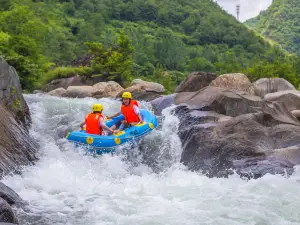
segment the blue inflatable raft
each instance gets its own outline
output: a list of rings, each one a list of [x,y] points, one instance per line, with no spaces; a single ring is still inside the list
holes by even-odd
[[[69,141],[74,143],[77,146],[87,146],[88,151],[93,152],[100,154],[114,152],[117,147],[129,142],[136,140],[144,136],[149,133],[158,126],[157,119],[153,113],[147,110],[141,109],[140,112],[142,116],[144,122],[128,128],[116,134],[111,135],[107,136],[102,136],[90,134],[87,134],[85,130],[79,130],[68,133],[66,137]],[[110,127],[120,121],[124,120],[124,115],[119,116],[114,118],[106,121],[106,126]]]

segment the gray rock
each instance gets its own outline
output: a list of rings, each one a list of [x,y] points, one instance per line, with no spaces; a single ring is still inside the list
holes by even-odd
[[[155,99],[150,102],[154,109],[154,114],[157,115],[161,115],[162,111],[166,108],[170,107],[171,105],[175,104],[175,98],[176,94],[170,94],[172,95],[163,96]]]
[[[17,218],[14,213],[10,206],[4,199],[0,198],[0,221],[2,222],[9,223],[18,224],[18,222]]]
[[[165,90],[164,86],[158,83],[152,82],[144,81],[140,79],[135,79],[131,82],[131,86],[139,85],[142,89],[149,92],[164,93],[165,91]]]
[[[123,93],[125,92],[129,92],[132,93],[133,98],[138,100],[151,101],[162,96],[162,94],[164,91],[164,87],[160,84],[152,82],[148,82],[138,79],[137,79],[132,82],[132,86],[129,87],[118,93],[117,98],[121,98]]]
[[[176,93],[181,92],[194,92],[199,90],[207,86],[217,77],[215,73],[199,72],[193,72],[187,76],[176,89],[175,91]]]
[[[109,81],[107,82],[100,82],[94,85],[93,86],[94,90],[93,97],[97,98],[108,97],[116,97],[120,92],[124,90],[125,89],[116,82],[114,81]]]
[[[275,101],[282,104],[290,111],[296,110],[300,110],[300,91],[286,90],[288,91],[282,91],[268,94],[264,96],[264,100],[271,101]]]
[[[196,92],[182,92],[177,94],[175,98],[175,104],[184,104],[188,105],[190,109],[200,109],[203,111],[214,111],[220,114],[233,117],[244,114],[249,113],[253,113],[261,110],[263,102],[261,98],[256,96],[251,96],[244,92],[238,91],[234,91],[216,87],[209,86],[200,90]]]
[[[69,86],[67,89],[66,94],[65,92],[64,97],[79,98],[92,97],[94,93],[94,88],[91,86]]]
[[[60,97],[65,96],[65,95],[67,91],[68,90],[66,90],[63,88],[58,88],[53,90],[47,93],[49,94],[47,95],[54,96]]]
[[[292,90],[296,90],[294,86],[283,78],[263,78],[254,82],[253,85],[255,93],[255,95],[262,97],[263,97],[267,94],[281,91]]]
[[[257,178],[267,173],[273,174],[278,173],[284,174],[287,171],[290,175],[293,171],[293,166],[300,163],[300,151],[296,151],[300,145],[300,126],[296,126],[288,124],[279,124],[275,122],[268,121],[268,116],[262,112],[241,115],[224,122],[219,122],[220,115],[209,112],[203,112],[189,109],[185,106],[179,106],[174,110],[180,119],[179,136],[182,142],[183,150],[181,161],[184,164],[191,170],[199,170],[210,176],[225,177],[232,173],[231,169],[236,170],[240,175],[244,176]]]

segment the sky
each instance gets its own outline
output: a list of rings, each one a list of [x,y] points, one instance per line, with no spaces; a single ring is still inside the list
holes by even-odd
[[[243,22],[248,19],[252,18],[258,15],[261,10],[264,10],[268,8],[272,2],[272,0],[213,0],[220,4],[224,10],[233,15],[236,16],[236,5],[240,3],[240,21]]]

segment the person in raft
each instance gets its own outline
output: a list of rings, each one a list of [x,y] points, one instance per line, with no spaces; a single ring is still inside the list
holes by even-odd
[[[115,130],[118,126],[119,128],[116,132],[122,131],[122,130],[127,128],[143,122],[142,116],[141,116],[137,101],[133,100],[132,99],[132,94],[129,92],[124,92],[122,95],[122,101],[121,112],[118,113],[110,117],[106,117],[109,119],[116,117],[122,114],[124,115],[125,119],[125,120],[119,122],[111,127],[111,129]]]
[[[104,118],[102,114],[102,112],[104,108],[102,104],[94,104],[92,107],[92,113],[89,113],[86,117],[84,122],[80,124],[81,129],[83,129],[84,125],[86,126],[86,133],[90,134],[101,135],[106,135],[104,131],[104,128],[112,133],[117,133],[112,129],[110,128],[105,125]]]

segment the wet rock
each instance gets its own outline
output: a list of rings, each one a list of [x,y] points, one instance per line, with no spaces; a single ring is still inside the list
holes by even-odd
[[[170,94],[172,95],[163,96],[155,99],[150,102],[154,109],[154,114],[157,115],[161,115],[162,111],[167,108],[174,104],[175,104],[175,98],[176,94]]]
[[[18,224],[18,221],[13,211],[10,206],[4,199],[0,198],[0,222],[10,223],[17,224]]]
[[[267,94],[281,91],[292,90],[296,90],[294,86],[283,78],[262,78],[253,83],[254,91],[256,96],[257,95],[263,97]]]
[[[212,82],[210,85],[214,87],[217,87],[232,90],[242,91],[248,93],[249,95],[253,95],[254,93],[254,89],[251,83],[246,75],[239,73],[235,73],[231,74],[225,74],[218,77],[214,80]]]
[[[65,96],[65,95],[67,91],[68,90],[66,90],[63,88],[58,88],[53,90],[47,93],[49,94],[47,95],[54,96],[60,97]]]
[[[21,199],[17,193],[16,193],[11,189],[2,183],[0,181],[0,198],[4,199],[8,204],[13,205],[21,206],[23,204],[23,200]]]
[[[194,92],[199,90],[207,86],[217,77],[215,73],[199,72],[193,72],[187,76],[176,89],[175,92]]]

